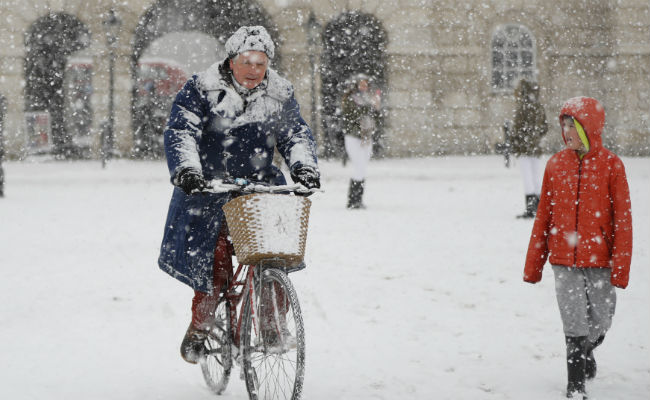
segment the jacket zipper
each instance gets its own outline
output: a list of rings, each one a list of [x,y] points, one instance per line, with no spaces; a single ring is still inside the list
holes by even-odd
[[[577,186],[576,205],[575,203],[576,210],[576,214],[575,233],[576,237],[575,238],[576,242],[574,250],[574,264],[573,262],[574,267],[577,267],[577,254],[579,242],[578,228],[579,222],[579,203],[580,195],[581,181],[581,177],[582,159],[580,159],[579,162],[578,179]]]

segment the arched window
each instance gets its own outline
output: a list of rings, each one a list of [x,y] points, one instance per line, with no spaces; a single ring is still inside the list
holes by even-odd
[[[536,78],[536,56],[535,41],[534,37],[528,28],[521,25],[509,24],[497,27],[492,38],[492,86],[494,90],[509,90],[513,89],[517,82],[523,78],[534,81]]]
[[[48,113],[51,132],[51,136],[46,139],[47,146],[40,147],[42,143],[29,149],[30,152],[51,151],[57,156],[66,157],[75,156],[78,152],[78,147],[74,142],[74,133],[66,130],[64,77],[66,73],[66,67],[70,55],[89,46],[91,42],[90,37],[90,30],[74,15],[63,13],[52,13],[39,18],[30,26],[25,35],[25,45],[26,51],[24,64],[25,84],[25,112]]]
[[[249,25],[262,25],[268,30],[276,45],[276,50],[272,66],[277,67],[281,66],[281,42],[278,28],[259,0],[191,0],[155,0],[147,11],[141,16],[134,33],[133,53],[131,59],[131,72],[133,81],[131,110],[134,144],[133,155],[142,158],[155,158],[163,156],[163,133],[173,98],[178,90],[177,84],[182,85],[193,74],[208,66],[225,58],[223,47],[226,41],[239,27]],[[153,81],[156,88],[152,90]]]
[[[322,86],[321,90],[323,105],[322,111],[324,132],[323,143],[325,157],[342,156],[345,152],[343,145],[343,129],[340,123],[340,117],[341,97],[354,76],[361,73],[369,76],[381,91],[385,93],[387,81],[387,57],[385,52],[388,42],[387,33],[381,21],[372,14],[355,11],[347,11],[330,20],[325,26],[322,33],[323,51],[321,57],[322,67],[321,72]],[[385,153],[383,131],[385,114],[383,112],[379,126],[373,138],[373,156],[380,157]]]

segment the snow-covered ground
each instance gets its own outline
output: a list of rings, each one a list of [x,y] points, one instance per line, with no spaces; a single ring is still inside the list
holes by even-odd
[[[322,162],[325,193],[314,196],[307,252],[308,270],[291,275],[300,297],[307,330],[307,363],[304,399],[562,399],[565,385],[564,339],[555,300],[551,268],[546,267],[543,282],[534,286],[521,282],[523,263],[532,221],[513,218],[523,210],[523,194],[518,169],[504,169],[501,158],[489,156],[386,160],[371,163],[364,211],[349,211],[344,208],[347,186],[346,170],[338,163]],[[213,399],[203,382],[199,367],[183,363],[177,351],[190,316],[191,290],[157,269],[156,261],[171,188],[163,162],[114,161],[103,171],[98,162],[6,162],[6,198],[0,200],[0,399]],[[617,317],[604,345],[597,350],[598,378],[587,386],[592,399],[647,399],[650,395],[650,159],[625,158],[632,195],[635,236],[631,283],[627,290],[618,292]],[[223,399],[246,399],[245,385],[235,372]]]

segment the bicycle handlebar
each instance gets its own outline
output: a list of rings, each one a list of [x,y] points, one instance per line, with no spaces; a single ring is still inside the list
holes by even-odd
[[[299,195],[303,195],[312,194],[316,192],[322,192],[322,189],[312,188],[308,188],[299,183],[295,183],[291,185],[282,185],[274,186],[258,183],[251,182],[242,178],[237,178],[232,182],[225,182],[222,180],[217,179],[207,182],[208,187],[201,192],[214,193],[221,193],[236,192],[244,194],[257,193],[269,193],[292,192]]]

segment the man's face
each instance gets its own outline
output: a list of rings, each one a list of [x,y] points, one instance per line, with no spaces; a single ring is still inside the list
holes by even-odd
[[[573,150],[584,150],[584,146],[582,142],[579,137],[577,130],[574,123],[573,118],[569,117],[564,117],[562,123],[562,127],[566,143],[566,147]]]
[[[248,89],[252,89],[258,86],[264,79],[268,66],[268,57],[264,52],[256,51],[247,51],[240,54],[233,59],[230,60],[230,66],[234,77],[238,83]]]
[[[368,81],[364,79],[363,78],[360,82],[359,80],[358,86],[359,90],[363,92],[366,92],[368,89],[369,88]]]

